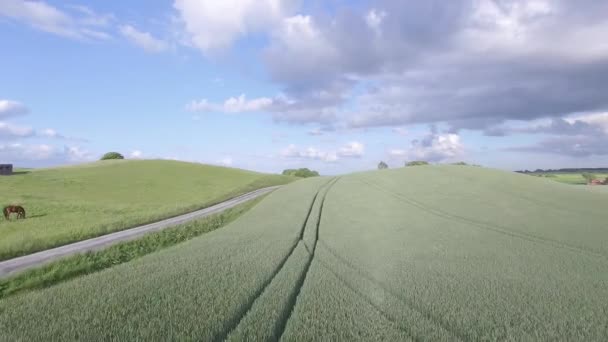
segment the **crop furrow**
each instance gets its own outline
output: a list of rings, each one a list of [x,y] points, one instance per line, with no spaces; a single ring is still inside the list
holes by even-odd
[[[318,241],[323,245],[324,249],[337,259],[336,260],[355,271],[364,278],[389,295],[423,317],[427,320],[440,327],[447,332],[448,332],[458,339],[465,341],[471,339],[465,334],[450,326],[450,324],[439,317],[436,316],[429,311],[410,300],[404,297],[382,282],[378,280],[367,272],[358,267],[345,258],[341,256],[322,240]]]
[[[275,332],[275,336],[279,336],[278,340],[281,340],[288,322],[292,315],[297,303],[297,301],[309,271],[310,267],[315,256],[315,253],[319,238],[319,231],[323,208],[327,194],[331,188],[340,178],[335,178],[326,189],[320,204],[319,211],[315,228],[315,238],[311,252],[306,244],[304,244],[309,255],[306,265],[290,295],[288,304],[285,308],[285,314],[283,319],[278,322]]]
[[[216,341],[225,341],[230,334],[237,328],[247,314],[252,308],[257,301],[283,268],[287,262],[292,256],[299,242],[303,240],[305,230],[310,218],[316,201],[320,193],[326,188],[331,187],[333,178],[331,179],[322,186],[316,192],[311,202],[306,216],[299,233],[286,257],[282,259],[271,275],[246,303],[240,307],[235,318],[230,319],[226,325],[226,329],[220,332],[213,340]]]
[[[306,216],[299,233],[298,238],[296,238],[288,254],[281,261],[272,273],[271,275],[246,303],[237,310],[237,315],[228,321],[225,329],[220,332],[213,340],[216,341],[224,341],[229,335],[239,324],[253,306],[256,300],[258,299],[284,266],[293,254],[297,246],[298,242],[302,240],[303,234],[311,214],[315,202],[321,190],[325,185],[315,192],[315,194],[311,202]]]
[[[564,243],[556,240],[540,237],[532,234],[528,234],[520,232],[515,232],[499,226],[446,212],[439,209],[433,208],[423,204],[408,197],[394,192],[380,185],[367,180],[359,180],[363,183],[370,186],[387,193],[400,201],[415,207],[437,217],[443,218],[449,220],[455,220],[480,229],[497,233],[504,235],[521,239],[532,242],[550,246],[554,248],[566,250],[580,254],[586,254],[597,258],[608,259],[607,255]]]

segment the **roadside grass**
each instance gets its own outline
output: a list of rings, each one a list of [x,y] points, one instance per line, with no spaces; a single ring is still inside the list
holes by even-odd
[[[147,234],[135,240],[128,241],[114,245],[102,250],[84,253],[65,258],[40,267],[31,269],[0,280],[0,299],[24,291],[48,287],[79,276],[96,272],[140,257],[183,242],[222,227],[235,220],[244,213],[252,208],[267,195],[260,197],[213,215],[163,230]]]
[[[0,177],[0,205],[14,203],[23,205],[27,212],[27,219],[7,221],[0,217],[0,261],[11,258],[156,221],[206,207],[259,188],[292,182],[295,178],[278,175],[271,175],[231,168],[164,160],[123,160],[98,162],[89,164],[49,169],[29,170],[12,176]]]

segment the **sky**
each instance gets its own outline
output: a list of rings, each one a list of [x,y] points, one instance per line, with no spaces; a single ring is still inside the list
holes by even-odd
[[[280,172],[286,168],[309,167],[326,175],[374,169],[381,160],[396,168],[411,160],[426,160],[435,163],[466,162],[508,170],[573,167],[607,167],[608,159],[608,2],[600,0],[464,0],[460,1],[342,0],[292,0],[42,1],[0,0],[0,163],[12,163],[19,167],[45,167],[94,161],[107,151],[117,151],[133,159],[160,158],[215,164],[267,172]]]

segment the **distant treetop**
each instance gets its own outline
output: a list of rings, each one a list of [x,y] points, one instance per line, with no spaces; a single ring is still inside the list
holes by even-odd
[[[102,156],[100,160],[105,160],[120,159],[124,159],[124,156],[121,154],[117,152],[108,152]]]
[[[299,169],[288,169],[284,170],[282,174],[285,175],[299,177],[303,178],[314,177],[319,176],[319,173],[317,171],[311,170],[307,168],[301,168]]]
[[[383,161],[382,161],[378,164],[378,168],[379,170],[382,169],[388,169],[388,165]]]
[[[430,164],[426,161],[409,161],[411,162],[406,162],[405,166],[415,166],[428,165]]]

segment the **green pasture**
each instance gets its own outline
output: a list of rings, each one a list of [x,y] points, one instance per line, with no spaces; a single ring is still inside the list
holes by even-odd
[[[579,185],[583,185],[587,184],[586,180],[583,178],[582,173],[544,173],[540,174],[531,174],[532,176],[541,177],[557,181],[563,183]],[[604,180],[608,175],[608,174],[594,173],[597,179]]]
[[[475,341],[479,340],[546,341],[604,341],[608,339],[608,244],[607,194],[588,187],[576,187],[526,175],[465,166],[421,166],[301,180],[278,189],[232,223],[201,236],[123,264],[45,288],[0,299],[0,330],[5,340],[75,340],[98,341],[116,340],[293,341],[327,340],[332,341]]]
[[[174,161],[156,160],[124,161],[126,160],[99,162],[77,166],[35,170],[19,170],[16,175],[0,177],[0,206],[11,204],[22,204],[27,212],[27,219],[7,221],[0,217],[0,260],[34,252],[135,226],[202,208],[255,189],[290,182],[292,178],[284,176],[262,174],[243,170]]]

